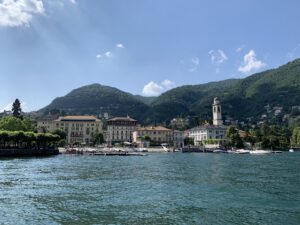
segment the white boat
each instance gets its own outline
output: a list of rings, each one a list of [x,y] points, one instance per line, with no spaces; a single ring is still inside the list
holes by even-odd
[[[259,154],[257,155],[262,154],[268,154],[273,152],[269,150],[254,150],[249,152],[251,153],[249,154]]]
[[[138,152],[148,152],[148,149],[146,148],[141,148],[143,147],[139,148],[136,148],[134,149]]]
[[[228,152],[220,149],[216,149],[212,151],[214,152],[212,153],[226,153]]]
[[[239,150],[233,151],[233,153],[238,154],[248,154],[251,152],[249,150],[241,149],[237,149]]]
[[[289,152],[292,152],[290,153],[294,152],[294,149],[289,149]]]
[[[161,145],[164,151],[169,152],[170,152],[170,150],[167,146],[169,145],[165,143],[164,143],[162,144]]]

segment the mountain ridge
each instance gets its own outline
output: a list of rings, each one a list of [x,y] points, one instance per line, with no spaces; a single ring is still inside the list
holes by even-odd
[[[287,110],[300,102],[300,58],[276,68],[268,70],[240,79],[230,79],[194,85],[185,85],[171,89],[156,97],[148,97],[137,95],[122,91],[116,88],[98,84],[87,85],[73,90],[64,96],[56,98],[47,106],[38,111],[44,114],[47,110],[56,109],[62,110],[69,114],[97,114],[107,112],[114,116],[129,115],[138,119],[143,123],[165,122],[177,116],[197,116],[207,120],[211,119],[211,105],[213,97],[219,97],[223,106],[224,117],[239,119],[244,119],[247,117],[258,117],[263,111],[264,106],[268,104],[282,106]]]

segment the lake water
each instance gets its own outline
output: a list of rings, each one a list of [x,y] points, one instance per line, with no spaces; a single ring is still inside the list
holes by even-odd
[[[300,153],[287,153],[255,156],[251,155],[189,153],[161,153],[159,154],[150,154],[144,157],[120,157],[59,155],[54,157],[44,158],[14,159],[0,160],[0,224],[154,224],[239,224],[300,224]]]

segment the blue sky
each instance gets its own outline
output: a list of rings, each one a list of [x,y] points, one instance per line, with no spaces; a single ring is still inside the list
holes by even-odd
[[[279,66],[300,56],[300,31],[299,27],[300,15],[300,0],[283,1],[279,0],[257,0],[247,1],[235,0],[221,1],[209,0],[205,1],[197,0],[41,0],[0,0],[0,109],[9,108],[12,101],[16,98],[22,99],[24,111],[36,110],[47,105],[56,97],[65,95],[73,89],[87,84],[98,83],[115,87],[134,94],[157,95],[173,87],[189,84],[197,84],[226,79],[246,77],[256,72]]]

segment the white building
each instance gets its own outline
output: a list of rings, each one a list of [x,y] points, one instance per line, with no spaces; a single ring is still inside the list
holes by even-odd
[[[128,142],[132,142],[133,138],[132,135],[133,131],[137,128],[137,121],[128,116],[126,117],[115,117],[108,120],[107,121],[106,141],[106,142],[110,145],[117,143]]]
[[[197,145],[212,145],[219,146],[225,143],[227,127],[223,125],[222,114],[221,106],[220,101],[216,98],[215,98],[212,106],[213,120],[213,125],[206,125],[195,127],[189,130],[189,137],[193,138],[194,140],[194,144]]]

